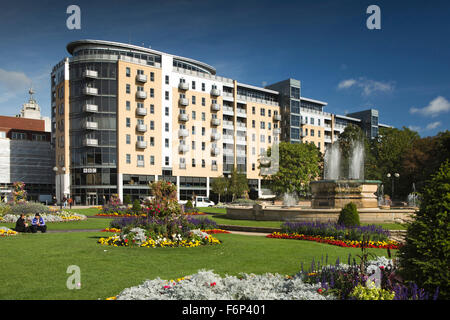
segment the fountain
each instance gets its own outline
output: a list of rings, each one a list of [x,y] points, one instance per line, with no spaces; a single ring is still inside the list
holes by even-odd
[[[283,207],[292,207],[296,205],[298,201],[298,198],[296,194],[294,193],[285,193],[283,196]]]
[[[415,184],[416,183],[413,183],[412,188],[412,192],[408,195],[407,200],[409,208],[410,207],[418,207],[418,195],[416,191]]]
[[[327,148],[324,158],[324,180],[315,181],[311,182],[312,200],[312,208],[341,208],[350,202],[355,203],[358,208],[378,208],[378,200],[375,194],[381,181],[375,180],[364,180],[364,162],[365,154],[363,141],[355,141],[351,144],[351,148],[348,159],[348,168],[344,168],[345,163],[339,143],[337,141]]]

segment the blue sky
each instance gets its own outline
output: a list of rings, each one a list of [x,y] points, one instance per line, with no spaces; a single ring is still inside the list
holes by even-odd
[[[122,1],[19,1],[3,2],[0,14],[0,115],[15,115],[28,97],[27,91],[32,82],[44,115],[50,115],[50,95],[49,76],[52,66],[68,55],[65,44],[80,39],[101,39],[150,46],[154,49],[203,61],[215,67],[218,75],[229,77],[245,83],[261,86],[289,78],[299,79],[302,83],[302,96],[329,102],[325,111],[342,114],[375,107],[380,111],[380,122],[399,127],[406,126],[418,131],[422,137],[450,129],[450,3],[446,1],[358,1],[354,0],[280,1],[217,1],[157,0],[128,2]],[[81,30],[69,30],[66,26],[66,7],[75,3],[81,7]],[[381,30],[370,30],[366,28],[367,6],[377,4],[381,10]]]

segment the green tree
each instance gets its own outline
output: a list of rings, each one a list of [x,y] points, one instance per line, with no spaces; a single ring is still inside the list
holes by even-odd
[[[321,154],[318,148],[312,143],[305,143],[295,144],[287,142],[281,142],[279,145],[279,169],[275,174],[266,176],[264,178],[272,192],[279,196],[283,195],[285,193],[295,193],[298,195],[306,195],[309,191],[309,186],[310,182],[318,178],[321,171]],[[272,150],[268,149],[268,155],[270,156]]]
[[[401,268],[401,274],[405,280],[413,281],[433,294],[436,287],[439,287],[440,299],[450,299],[449,285],[450,276],[450,241],[449,236],[450,226],[449,222],[450,200],[450,162],[448,159],[432,177],[424,189],[420,209],[415,215],[412,222],[408,225],[405,245],[400,248],[399,253],[399,260]]]
[[[249,188],[247,180],[246,175],[239,172],[238,172],[236,168],[234,168],[229,178],[228,179],[228,193],[232,195],[232,201],[241,196],[245,193],[249,191]]]
[[[211,190],[218,195],[218,202],[220,203],[221,196],[225,195],[227,193],[228,183],[228,179],[223,176],[215,178],[214,178],[211,184]]]
[[[395,180],[395,198],[405,198],[407,194],[411,192],[412,182],[406,178],[402,163],[404,156],[420,138],[417,132],[410,130],[409,128],[403,127],[402,129],[392,128],[380,128],[378,138],[372,140],[372,153],[376,161],[376,167],[377,169],[374,178],[383,182],[385,193],[392,196],[392,178],[387,178],[387,173],[392,173],[390,174],[399,173],[401,178]]]

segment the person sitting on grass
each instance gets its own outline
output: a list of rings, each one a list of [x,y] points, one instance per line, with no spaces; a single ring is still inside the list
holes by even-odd
[[[25,219],[25,215],[24,214],[20,214],[20,216],[16,222],[16,226],[15,226],[14,230],[18,232],[31,232],[31,228],[30,227],[26,221]]]
[[[34,234],[35,233],[38,231],[42,231],[40,232],[45,233],[47,229],[47,227],[42,217],[40,217],[39,213],[36,213],[35,218],[33,218],[32,223],[31,230]]]

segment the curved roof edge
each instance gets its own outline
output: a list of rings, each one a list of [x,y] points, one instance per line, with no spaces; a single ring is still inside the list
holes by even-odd
[[[121,48],[124,49],[130,49],[140,51],[146,53],[156,54],[161,55],[168,55],[178,60],[184,61],[198,66],[209,71],[212,75],[216,75],[216,69],[210,65],[196,60],[184,57],[174,55],[151,49],[134,45],[117,42],[101,40],[85,39],[73,41],[67,44],[66,48],[68,52],[72,55],[76,47],[83,45],[87,45],[91,44],[96,45],[101,45]]]

